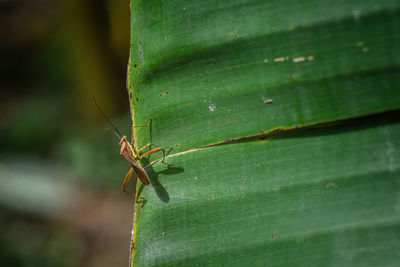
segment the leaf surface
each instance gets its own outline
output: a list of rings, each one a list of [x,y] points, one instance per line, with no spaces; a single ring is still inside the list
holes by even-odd
[[[137,266],[186,266],[190,265],[269,266],[389,266],[399,261],[399,208],[400,82],[398,77],[400,58],[400,4],[396,1],[299,1],[173,1],[132,1],[131,48],[129,71],[129,89],[131,93],[135,124],[141,125],[152,119],[151,128],[135,128],[136,146],[141,147],[150,141],[165,148],[174,147],[166,161],[174,164],[171,168],[158,163],[146,168],[153,185],[139,190],[148,201],[144,207],[137,210],[134,262]],[[192,149],[222,143],[226,144],[197,150]],[[160,157],[153,154],[144,164]]]

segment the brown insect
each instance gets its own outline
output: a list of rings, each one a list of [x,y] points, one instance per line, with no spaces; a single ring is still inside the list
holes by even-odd
[[[149,143],[138,150],[135,149],[134,142],[134,127],[147,127],[151,124],[151,120],[145,125],[137,126],[133,125],[131,129],[131,143],[129,143],[126,137],[120,134],[120,133],[114,125],[104,113],[98,104],[95,98],[94,99],[95,103],[100,112],[110,125],[113,129],[116,135],[120,140],[119,145],[121,146],[120,153],[129,163],[131,167],[126,176],[122,184],[122,190],[126,193],[136,198],[137,202],[138,198],[143,199],[142,208],[146,202],[145,198],[131,193],[125,189],[131,178],[133,171],[145,186],[150,184],[150,180],[145,170],[142,166],[138,164],[138,161],[145,157],[158,152],[162,151],[163,157],[161,163],[168,165],[173,165],[170,163],[165,162],[165,152],[170,150],[173,148],[164,149],[152,143]],[[150,146],[155,146],[156,148],[150,150],[140,155],[140,152]]]

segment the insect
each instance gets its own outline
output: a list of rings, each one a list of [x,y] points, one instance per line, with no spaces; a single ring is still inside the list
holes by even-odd
[[[110,125],[113,129],[115,134],[120,140],[119,145],[121,146],[120,153],[129,163],[131,167],[126,176],[122,184],[122,190],[126,193],[136,198],[137,204],[139,198],[143,200],[141,206],[143,207],[147,200],[143,197],[135,195],[126,190],[125,188],[128,184],[131,178],[133,171],[145,186],[150,184],[150,180],[145,170],[142,166],[138,164],[138,161],[145,157],[158,152],[162,151],[163,157],[161,163],[168,165],[173,165],[170,163],[165,162],[165,153],[171,150],[173,148],[164,149],[152,143],[149,143],[140,149],[136,150],[134,144],[134,127],[148,127],[151,122],[151,118],[146,125],[142,125],[138,126],[132,125],[131,132],[131,143],[129,143],[126,137],[120,133],[114,125],[101,109],[95,98],[94,97],[94,102],[102,115]],[[150,150],[140,155],[140,152],[150,146],[155,146],[156,148]]]

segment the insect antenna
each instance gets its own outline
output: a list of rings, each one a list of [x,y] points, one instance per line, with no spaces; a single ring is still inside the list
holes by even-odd
[[[122,135],[114,125],[111,121],[105,114],[102,110],[97,102],[95,97],[93,97],[95,104],[102,115],[110,125],[113,129],[116,136],[120,139],[122,138]]]

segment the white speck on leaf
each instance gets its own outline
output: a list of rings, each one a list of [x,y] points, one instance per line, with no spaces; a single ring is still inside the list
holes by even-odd
[[[303,56],[299,57],[293,58],[293,62],[296,63],[305,61],[307,59]]]
[[[215,104],[210,101],[208,101],[208,110],[209,108],[210,112],[214,112],[216,108],[216,104]]]
[[[274,62],[281,62],[285,61],[285,57],[278,57],[280,58],[276,58],[275,57]]]

